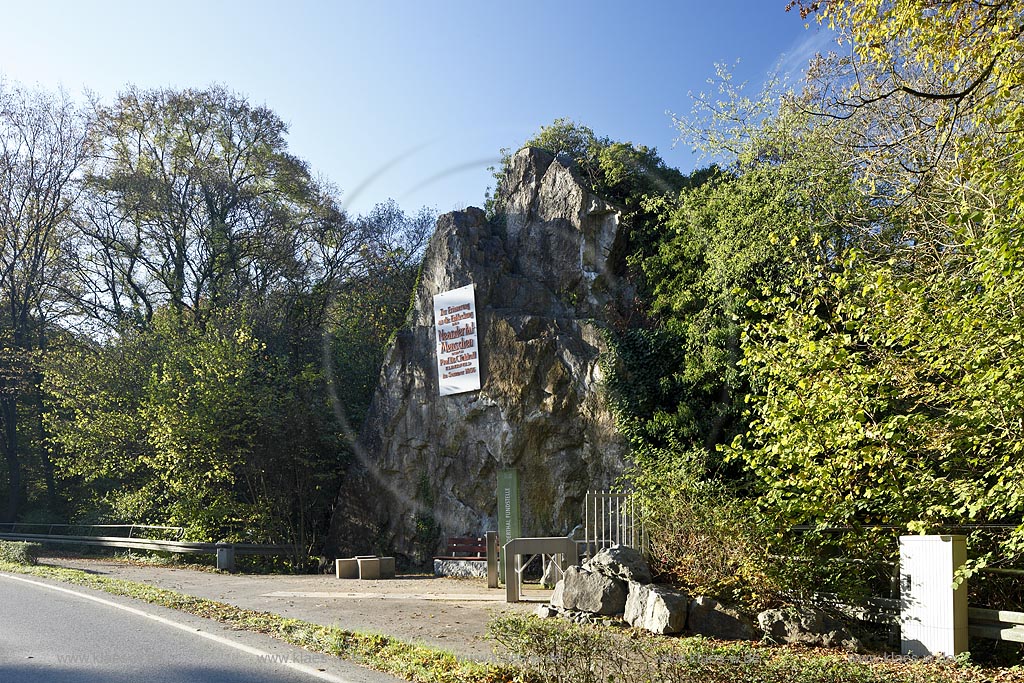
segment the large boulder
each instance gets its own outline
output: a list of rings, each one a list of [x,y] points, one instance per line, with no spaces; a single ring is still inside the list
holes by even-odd
[[[565,570],[563,579],[557,584],[551,600],[552,606],[572,611],[579,611],[611,616],[623,613],[626,602],[626,592],[625,585],[622,581],[578,567],[570,567]]]
[[[777,642],[834,648],[841,648],[855,652],[864,651],[863,644],[847,629],[843,622],[819,608],[808,606],[792,606],[783,608],[763,611],[757,617],[760,628],[764,631],[766,636]]]
[[[700,596],[690,602],[687,623],[687,629],[694,633],[725,640],[756,640],[760,638],[760,634],[752,619],[741,611],[728,607],[709,597]]]
[[[408,323],[388,349],[365,425],[339,495],[325,552],[333,555],[348,549],[385,548],[418,565],[438,553],[445,537],[496,529],[496,475],[501,468],[519,469],[523,533],[531,536],[564,535],[578,523],[586,490],[609,486],[622,472],[626,447],[601,388],[600,356],[607,350],[604,331],[631,298],[630,287],[621,277],[626,233],[619,209],[591,192],[569,161],[529,147],[515,154],[500,185],[497,219],[475,208],[442,215],[428,246]],[[433,295],[470,284],[475,285],[481,390],[439,397],[435,353]]]
[[[639,551],[629,547],[617,544],[601,550],[588,562],[588,567],[592,570],[624,581],[648,584],[652,582],[652,574],[647,562]]]
[[[631,582],[628,585],[628,592],[623,619],[632,626],[658,634],[674,634],[682,632],[685,628],[690,597],[685,593],[662,586]]]

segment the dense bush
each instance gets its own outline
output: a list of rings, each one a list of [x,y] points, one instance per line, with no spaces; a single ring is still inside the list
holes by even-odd
[[[42,548],[41,544],[22,542],[0,541],[0,562],[6,562],[27,565],[36,564],[38,557],[41,552]]]

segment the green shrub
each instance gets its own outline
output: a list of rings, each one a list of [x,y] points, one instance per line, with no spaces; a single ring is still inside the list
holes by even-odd
[[[652,567],[657,574],[695,594],[708,595],[753,608],[762,608],[774,602],[781,589],[775,577],[778,560],[769,557],[772,532],[758,517],[751,502],[740,499],[721,482],[701,480],[691,473],[704,467],[700,462],[702,454],[690,452],[675,458],[635,467],[630,474],[642,520],[649,539],[649,550]]]
[[[0,541],[0,561],[17,564],[30,565],[35,565],[42,548],[40,544],[35,543],[4,541]]]

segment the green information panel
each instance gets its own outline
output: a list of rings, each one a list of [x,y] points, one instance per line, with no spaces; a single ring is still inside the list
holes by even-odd
[[[497,481],[497,512],[499,543],[500,547],[512,539],[521,537],[521,526],[519,484],[518,472],[513,469],[505,469],[498,472]],[[500,579],[504,582],[504,562],[499,562]]]

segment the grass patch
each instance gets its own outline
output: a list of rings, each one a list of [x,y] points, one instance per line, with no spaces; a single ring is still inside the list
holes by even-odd
[[[0,571],[46,578],[135,599],[217,621],[234,628],[266,634],[313,652],[341,657],[379,671],[421,683],[525,683],[532,679],[522,678],[511,666],[481,663],[460,659],[450,652],[409,643],[385,635],[360,633],[332,626],[324,626],[265,612],[259,612],[134,582],[91,575],[81,571],[45,565],[29,566],[0,561]]]
[[[674,638],[652,636],[638,631],[618,630],[512,613],[507,613],[492,620],[489,627],[491,637],[508,649],[507,663],[527,679],[543,683],[746,683],[1013,683],[1024,681],[1024,668],[1002,669],[981,667],[964,660],[858,656],[838,651],[745,642],[722,642],[700,637]]]

